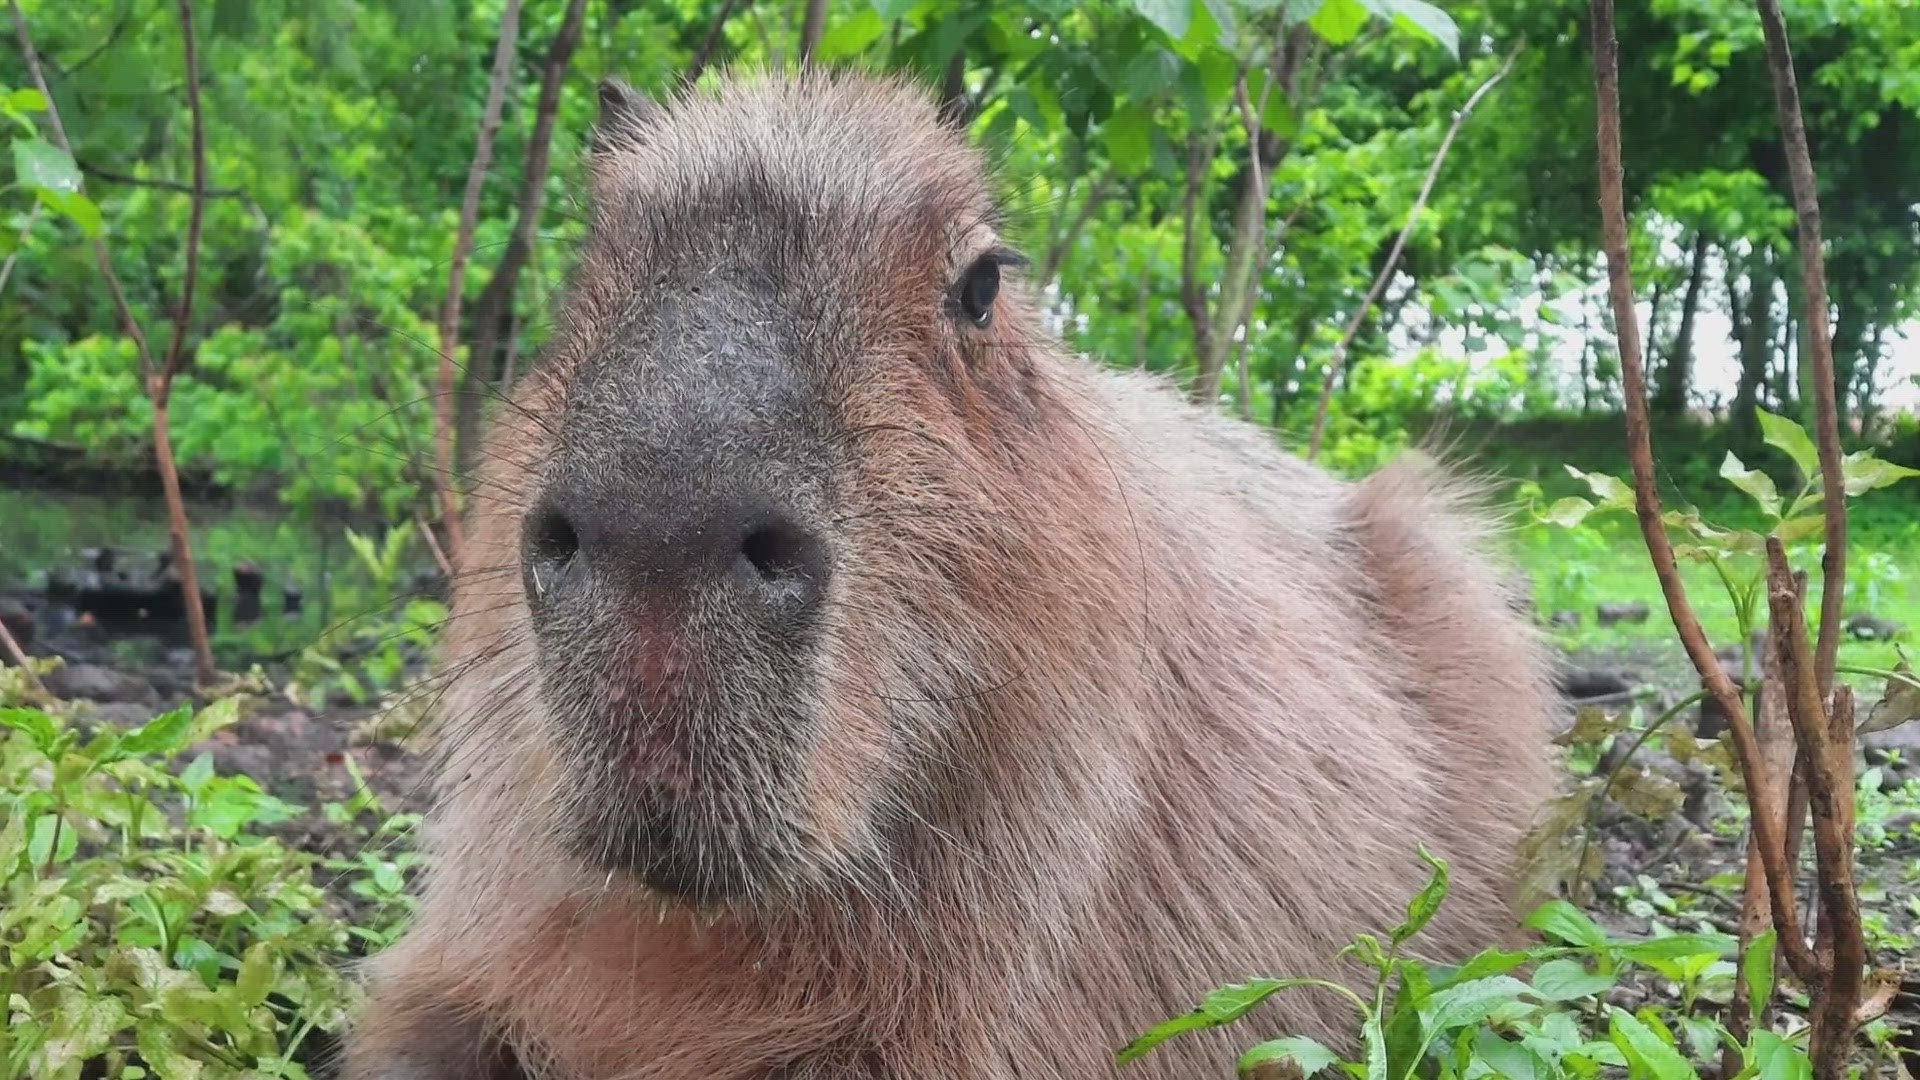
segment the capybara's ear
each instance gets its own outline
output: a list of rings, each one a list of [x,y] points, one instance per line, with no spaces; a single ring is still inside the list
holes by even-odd
[[[599,115],[589,145],[589,152],[596,156],[619,149],[638,145],[644,141],[648,128],[664,113],[660,104],[617,77],[608,77],[600,82],[598,88]]]

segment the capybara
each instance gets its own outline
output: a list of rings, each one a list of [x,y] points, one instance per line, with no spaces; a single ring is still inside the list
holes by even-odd
[[[1166,381],[1078,359],[1049,335],[1001,221],[983,157],[908,84],[861,74],[737,75],[662,103],[608,83],[588,161],[592,217],[548,350],[493,421],[469,499],[468,542],[445,644],[437,803],[426,826],[423,906],[406,934],[369,965],[370,1001],[346,1045],[351,1080],[518,1076],[568,1078],[1084,1078],[1116,1075],[1115,1050],[1219,985],[1255,976],[1352,975],[1334,956],[1355,932],[1390,928],[1427,878],[1419,844],[1451,862],[1453,894],[1411,950],[1443,960],[1512,936],[1515,845],[1549,786],[1549,682],[1467,486],[1418,457],[1349,483],[1275,447],[1270,434],[1189,403]],[[1358,1024],[1335,994],[1282,994],[1237,1026],[1174,1040],[1123,1071],[1144,1078],[1231,1077],[1238,1049],[1283,1032],[1349,1044]]]

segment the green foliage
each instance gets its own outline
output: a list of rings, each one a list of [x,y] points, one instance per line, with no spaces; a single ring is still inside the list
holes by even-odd
[[[410,661],[422,659],[432,647],[437,632],[448,616],[444,603],[429,597],[401,596],[398,589],[415,529],[411,522],[389,529],[380,543],[349,528],[345,534],[350,547],[372,585],[372,599],[364,614],[325,629],[297,658],[291,692],[321,709],[336,691],[355,703],[364,703],[378,694],[398,690],[404,683]]]
[[[100,210],[83,194],[79,169],[71,154],[43,138],[36,125],[35,115],[47,113],[48,102],[38,89],[26,88],[12,90],[0,85],[0,115],[19,129],[10,142],[14,179],[8,186],[24,191],[42,206],[68,218],[88,236],[97,236],[101,230]]]
[[[1790,501],[1783,498],[1772,476],[1744,465],[1731,451],[1725,453],[1720,475],[1751,500],[1765,524],[1756,529],[1718,527],[1707,522],[1698,508],[1665,511],[1662,522],[1678,539],[1673,550],[1679,558],[1711,567],[1734,608],[1741,641],[1765,624],[1766,569],[1763,556],[1765,536],[1777,536],[1791,551],[1820,541],[1824,536],[1823,489],[1817,453],[1810,432],[1794,422],[1759,409],[1765,442],[1786,455],[1800,472],[1798,490]],[[1594,498],[1566,497],[1535,513],[1541,520],[1563,528],[1578,529],[1592,513],[1635,513],[1635,494],[1630,484],[1610,475],[1586,472],[1569,465],[1567,471],[1587,483]],[[1919,475],[1920,471],[1879,459],[1870,449],[1847,454],[1841,465],[1846,498],[1851,499]]]
[[[0,920],[0,999],[7,1001],[8,1025],[0,1035],[0,1077],[75,1078],[91,1065],[113,1076],[304,1078],[302,1047],[315,1030],[338,1030],[355,997],[339,963],[348,957],[349,926],[330,912],[314,876],[317,860],[261,833],[298,812],[243,776],[218,776],[204,752],[176,773],[167,767],[182,751],[239,718],[240,699],[228,697],[199,710],[181,707],[133,730],[89,729],[63,713],[15,704],[0,711],[0,872],[6,898]],[[17,673],[3,669],[0,701],[23,701]],[[391,876],[395,865],[374,860],[364,870],[377,884]],[[357,931],[383,941],[389,927]]]
[[[1254,1045],[1239,1060],[1242,1077],[1271,1062],[1291,1062],[1304,1076],[1334,1069],[1356,1080],[1405,1080],[1413,1076],[1592,1078],[1614,1069],[1651,1080],[1690,1080],[1717,1066],[1722,1047],[1731,1047],[1744,1065],[1736,1080],[1806,1073],[1804,1032],[1787,1037],[1757,1024],[1774,991],[1772,932],[1758,937],[1735,966],[1736,941],[1720,933],[1668,933],[1645,939],[1615,938],[1573,905],[1554,900],[1537,909],[1526,923],[1546,940],[1525,950],[1488,949],[1455,966],[1436,965],[1401,955],[1401,947],[1442,905],[1449,885],[1446,863],[1421,853],[1434,872],[1428,885],[1408,904],[1405,922],[1389,934],[1386,947],[1372,934],[1360,934],[1343,953],[1363,960],[1373,971],[1371,994],[1316,978],[1260,979],[1212,991],[1194,1011],[1157,1025],[1118,1053],[1121,1064],[1139,1059],[1170,1038],[1239,1021],[1276,993],[1331,992],[1353,1006],[1358,1055],[1350,1059],[1312,1039],[1292,1035]],[[1692,1011],[1696,997],[1712,992],[1723,1002],[1736,976],[1750,988],[1754,1033],[1743,1045],[1716,1020]],[[1611,990],[1640,971],[1671,979],[1683,989],[1678,1009],[1647,1005],[1631,1013],[1607,1002]]]

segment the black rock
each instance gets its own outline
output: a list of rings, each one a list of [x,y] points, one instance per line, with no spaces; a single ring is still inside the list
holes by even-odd
[[[1605,603],[1598,605],[1596,612],[1597,622],[1602,626],[1612,626],[1623,622],[1637,624],[1646,622],[1650,616],[1650,608],[1645,602]]]
[[[95,664],[71,664],[59,668],[45,676],[43,680],[49,692],[63,699],[80,699],[106,703],[136,703],[146,706],[157,706],[160,699],[152,684],[139,676]]]

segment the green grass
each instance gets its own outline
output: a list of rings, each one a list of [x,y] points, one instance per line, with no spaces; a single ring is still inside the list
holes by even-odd
[[[1543,613],[1571,609],[1582,614],[1582,626],[1576,631],[1555,631],[1562,645],[1591,648],[1621,647],[1675,637],[1662,594],[1636,524],[1620,515],[1573,529],[1535,523],[1521,528],[1512,537],[1514,557],[1533,577],[1537,604]],[[1847,614],[1865,611],[1908,627],[1898,643],[1847,641],[1842,650],[1843,664],[1889,668],[1897,662],[1896,643],[1912,653],[1920,636],[1920,505],[1899,506],[1892,500],[1862,500],[1849,549]],[[1682,573],[1693,608],[1716,646],[1732,645],[1739,640],[1734,604],[1711,566],[1683,562]],[[1648,603],[1652,615],[1645,624],[1599,628],[1594,610],[1597,604],[1636,601]],[[1810,607],[1817,608],[1821,576],[1815,551],[1805,550],[1793,554],[1794,565],[1810,572]],[[1759,569],[1756,562],[1745,567],[1748,573]]]

